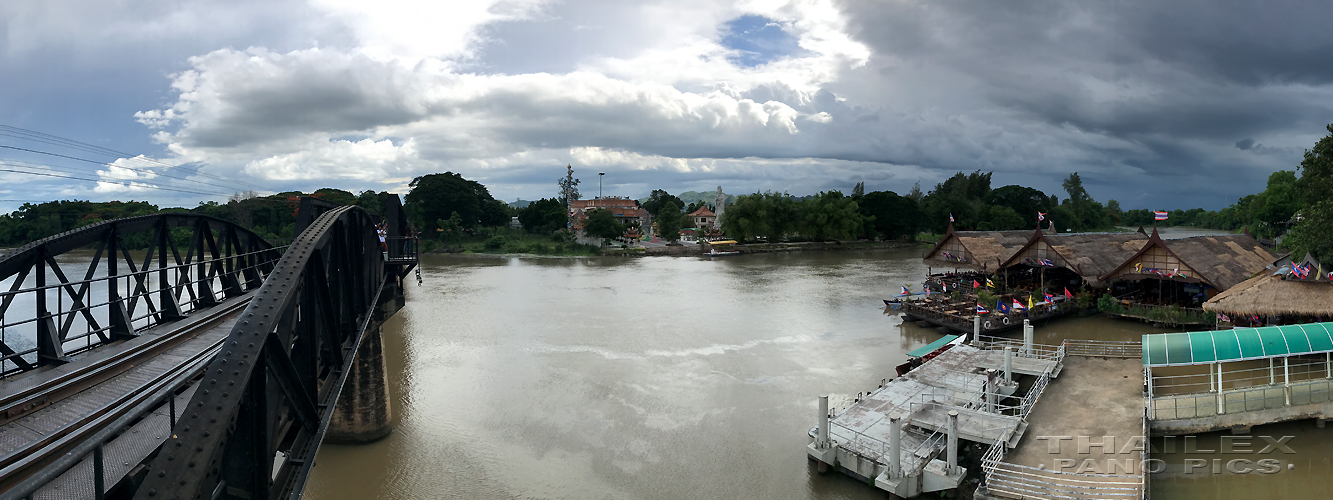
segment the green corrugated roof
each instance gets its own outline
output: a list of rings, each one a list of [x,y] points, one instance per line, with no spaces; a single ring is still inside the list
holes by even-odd
[[[945,335],[944,337],[927,345],[914,350],[908,353],[908,356],[913,357],[921,357],[926,355],[946,344],[960,337],[960,335]]]
[[[1282,356],[1333,352],[1333,322],[1325,322],[1269,327],[1241,328],[1226,330],[1142,335],[1142,347],[1143,365],[1150,366],[1193,365],[1267,358]]]

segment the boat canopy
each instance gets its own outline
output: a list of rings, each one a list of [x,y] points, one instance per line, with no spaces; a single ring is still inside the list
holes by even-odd
[[[1209,364],[1307,354],[1318,354],[1333,352],[1333,322],[1290,325],[1181,333],[1147,334],[1142,336],[1142,357],[1144,366],[1152,367]]]
[[[716,241],[711,241],[707,243],[714,245],[734,245],[738,243],[737,241],[733,240],[720,240]]]
[[[938,340],[907,353],[909,357],[922,357],[959,338],[961,335],[946,335]]]

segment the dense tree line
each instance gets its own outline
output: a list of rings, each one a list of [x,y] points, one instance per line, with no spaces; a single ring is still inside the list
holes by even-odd
[[[186,212],[210,216],[235,223],[252,231],[274,244],[284,244],[292,239],[296,211],[301,196],[313,196],[335,203],[361,206],[378,214],[383,210],[380,193],[368,190],[358,195],[338,189],[324,188],[309,194],[295,191],[266,196],[257,196],[252,193],[238,193],[225,203],[203,202],[192,208],[175,207],[161,208],[148,202],[134,201],[95,202],[76,200],[62,200],[35,204],[26,203],[12,213],[0,215],[0,245],[13,247],[62,232],[106,220],[168,212]],[[132,247],[146,246],[146,235],[141,243],[133,235],[125,242]]]

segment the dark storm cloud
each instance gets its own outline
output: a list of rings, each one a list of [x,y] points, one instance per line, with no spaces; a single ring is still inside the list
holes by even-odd
[[[1295,147],[1278,156],[1259,159],[1239,157],[1225,151],[1249,151],[1256,141],[1311,137],[1333,118],[1333,67],[1319,62],[1333,59],[1333,30],[1327,29],[1327,4],[1315,1],[1295,2],[1118,1],[1112,2],[1043,1],[1008,3],[948,0],[929,2],[844,2],[851,35],[874,50],[870,65],[893,77],[933,79],[982,103],[958,108],[975,113],[990,107],[1017,114],[998,122],[1011,129],[1040,124],[1102,136],[1109,145],[1087,144],[1084,151],[1107,153],[1106,160],[1067,165],[1069,170],[1118,166],[1143,171],[1142,184],[1161,184],[1166,177],[1193,177],[1195,190],[1213,189],[1223,182],[1247,182],[1259,190],[1268,171],[1292,167],[1300,160]],[[1107,190],[1128,193],[1137,190],[1107,174]]]

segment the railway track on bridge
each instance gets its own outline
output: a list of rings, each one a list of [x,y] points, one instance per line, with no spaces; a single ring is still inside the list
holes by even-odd
[[[159,333],[145,332],[139,339],[83,356],[81,360],[17,378],[0,385],[0,491],[4,491],[52,463],[116,421],[138,410],[136,421],[120,430],[130,439],[119,440],[117,435],[107,442],[104,453],[117,458],[102,473],[102,481],[64,481],[55,477],[47,488],[38,491],[35,498],[98,498],[89,487],[83,491],[59,490],[61,483],[90,486],[98,482],[108,489],[132,473],[167,436],[167,432],[141,432],[156,427],[168,430],[193,392],[192,380],[198,377],[221,347],[236,317],[250,301],[250,295],[225,301],[192,321],[187,319]],[[144,404],[166,388],[174,395],[157,408],[142,408]],[[84,475],[93,472],[74,468],[64,474]],[[162,421],[153,425],[140,425],[153,418]],[[174,404],[183,394],[185,401]]]

